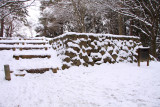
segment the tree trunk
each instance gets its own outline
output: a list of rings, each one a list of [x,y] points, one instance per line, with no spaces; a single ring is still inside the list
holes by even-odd
[[[124,26],[123,17],[120,13],[118,16],[118,23],[119,35],[124,35]]]
[[[81,33],[85,33],[85,27],[83,22],[82,26]]]
[[[13,25],[11,20],[10,27],[10,32],[9,36],[12,37],[13,31]]]
[[[8,37],[9,37],[9,32],[10,28],[8,28],[4,31],[6,31],[5,36]]]
[[[2,17],[1,22],[1,28],[0,37],[3,37],[4,27],[4,19]]]
[[[130,23],[130,28],[129,35],[133,36],[131,35],[133,35],[133,25],[132,27],[133,23],[133,20],[131,18]]]
[[[151,41],[151,53],[156,59],[157,55],[156,50],[156,44],[157,46],[156,41],[156,37],[154,37]]]

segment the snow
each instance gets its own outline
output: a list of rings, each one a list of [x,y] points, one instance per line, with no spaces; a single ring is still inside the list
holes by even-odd
[[[76,51],[72,48],[68,48],[67,50],[68,52],[77,53],[77,51]]]
[[[114,49],[112,54],[115,55],[117,55],[118,57],[116,50]]]
[[[54,74],[50,71],[43,74],[28,74],[24,77],[16,77],[12,74],[12,81],[4,81],[4,73],[1,68],[0,77],[0,84],[1,82],[0,89],[0,106],[3,107],[46,107],[160,107],[160,92],[159,94],[160,87],[160,81],[159,62],[152,62],[148,68],[144,62],[141,67],[138,67],[136,63],[130,64],[131,63],[108,64],[104,64],[99,66],[89,67],[88,68],[84,67],[73,67],[67,70],[59,70],[57,74]]]
[[[27,48],[25,47],[30,48],[34,48],[45,47],[43,48],[47,47],[50,47],[50,45],[44,45],[46,46],[40,45],[39,46],[33,45],[26,45],[28,46],[22,45],[1,45],[1,47],[6,48],[4,47],[8,48],[6,47],[15,48],[15,47],[18,48],[24,47]]]
[[[107,52],[101,57],[104,58],[108,58],[106,57],[112,58],[112,56]]]
[[[49,50],[45,51],[47,50],[31,50],[33,51],[25,50],[22,51],[18,50],[14,51],[10,50],[0,51],[1,64],[0,65],[2,71],[5,64],[9,64],[10,65],[10,69],[16,72],[14,73],[17,73],[17,70],[21,69],[25,69],[30,68],[30,69],[41,68],[52,68],[61,67],[61,61],[57,58],[56,53],[54,50],[50,49]],[[19,60],[15,60],[13,57],[13,55],[51,55],[51,58],[50,59],[46,58],[41,59],[37,58],[31,59],[22,59],[20,58]],[[55,60],[56,62],[56,63],[54,62]]]
[[[133,36],[119,35],[105,34],[101,34],[87,33],[80,33],[72,32],[69,32],[65,33],[59,36],[54,38],[55,39],[61,38],[68,35],[79,35],[77,36],[85,35],[90,36],[91,35],[96,37],[103,36],[111,37],[122,38],[120,37],[127,38],[132,38],[139,39],[139,37]],[[85,39],[84,38],[84,40],[85,40]]]
[[[142,48],[138,48],[141,49],[149,49],[151,47],[140,47]]]
[[[102,55],[99,53],[91,53],[91,56],[94,57],[100,57],[101,59]]]
[[[108,52],[114,49],[112,48],[114,47],[108,47],[107,50]]]
[[[78,47],[79,49],[79,45],[71,42],[66,43],[69,45],[67,46],[74,47]]]
[[[14,51],[10,50],[6,50],[0,51],[0,57],[1,61],[0,66],[0,107],[160,107],[160,92],[159,94],[160,87],[160,66],[160,62],[150,62],[150,67],[146,66],[148,62],[142,62],[140,67],[137,66],[137,63],[119,63],[111,64],[107,63],[93,66],[85,67],[81,65],[78,67],[72,67],[69,69],[63,70],[59,69],[57,74],[51,72],[53,71],[48,71],[43,74],[30,74],[25,71],[17,71],[20,69],[25,69],[30,68],[30,69],[47,67],[48,68],[54,68],[58,67],[61,68],[62,64],[61,60],[57,56],[57,52],[51,48],[48,50],[26,50],[20,51],[18,50]],[[27,59],[23,59],[15,60],[12,55],[23,55],[51,55],[50,59],[46,58],[40,59],[41,58]],[[4,79],[5,75],[4,70],[4,65],[9,63],[11,71],[15,71],[11,75],[11,81],[7,81]],[[107,57],[112,56],[107,52],[103,56],[99,53],[92,53],[91,56]],[[27,74],[23,77],[17,77],[14,75],[18,73],[21,74]],[[127,53],[124,51],[119,51],[121,57]],[[72,63],[63,62],[70,66]],[[69,48],[68,51],[74,51]],[[87,55],[87,53],[83,53],[83,55]],[[74,58],[79,59],[79,56]],[[93,60],[90,57],[89,60]],[[130,60],[130,58],[127,59]]]
[[[61,67],[62,65],[61,61],[57,56],[57,52],[53,50],[46,40],[47,39],[43,40],[21,40],[18,39],[14,40],[0,40],[0,43],[24,43],[24,45],[20,44],[18,45],[16,44],[14,45],[0,44],[0,48],[8,48],[13,49],[11,48],[16,48],[16,50],[15,51],[11,50],[1,50],[0,53],[0,58],[1,60],[0,67],[2,71],[4,65],[7,64],[9,64],[12,71],[16,71],[13,73],[15,74],[21,69],[29,69],[46,68],[54,68]],[[14,58],[13,59],[13,55],[42,55],[40,56],[48,55],[52,57],[50,58],[46,58],[40,59],[42,58],[25,59],[21,59],[17,60]],[[41,50],[18,50],[21,48],[44,48]],[[48,43],[44,45],[26,44],[29,43],[43,43]],[[48,48],[46,51],[45,48]],[[56,63],[54,62],[55,60],[56,62]]]
[[[120,50],[119,52],[119,56],[123,56],[123,57],[127,56],[128,53],[124,52],[126,51]]]
[[[25,43],[23,42],[28,43],[48,43],[48,42],[41,40],[26,40],[28,41],[24,40],[19,40],[21,41],[17,40],[9,40],[11,41],[7,40],[1,40],[0,43]]]
[[[0,40],[0,49],[1,47],[4,48],[19,48],[23,47],[30,48],[37,48],[40,47],[38,48],[45,47],[43,48],[47,47],[51,47],[48,42],[49,41],[43,40],[20,40],[16,38],[15,40]],[[41,43],[43,44],[38,45],[35,44],[38,43],[36,44]],[[46,45],[43,45],[44,44]]]
[[[128,50],[128,47],[123,45],[122,48],[124,50]]]

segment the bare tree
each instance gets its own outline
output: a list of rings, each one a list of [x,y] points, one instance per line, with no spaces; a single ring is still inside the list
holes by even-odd
[[[29,6],[36,0],[1,0],[0,3],[0,18],[1,28],[0,37],[3,37],[4,31],[5,18],[11,15],[22,15],[22,13],[26,12],[25,8]],[[25,6],[24,3],[29,1],[32,1],[31,4]]]
[[[114,7],[111,7],[112,9],[122,15],[129,17],[132,21],[131,27],[138,30],[143,35],[145,35],[145,39],[146,38],[150,40],[151,54],[156,57],[157,56],[156,53],[157,46],[156,45],[156,41],[159,34],[160,16],[160,0],[127,0],[120,0],[115,3]],[[122,7],[118,5],[121,4],[122,4]],[[137,23],[139,24],[136,24]]]

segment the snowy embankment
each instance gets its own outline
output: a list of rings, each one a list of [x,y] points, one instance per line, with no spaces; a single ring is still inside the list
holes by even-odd
[[[12,81],[4,81],[4,72],[1,68],[0,77],[0,107],[160,107],[160,74],[159,69],[160,71],[160,62],[151,62],[149,67],[147,67],[146,62],[141,64],[141,67],[138,67],[136,63],[127,63],[107,64],[97,65],[93,67],[73,67],[67,70],[62,70],[64,71],[59,70],[57,74],[54,74],[50,71],[43,74],[28,74],[24,77],[16,77],[12,74]]]

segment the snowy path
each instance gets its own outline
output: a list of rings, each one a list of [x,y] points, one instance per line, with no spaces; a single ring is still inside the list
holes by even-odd
[[[89,67],[88,68],[84,67],[73,67],[68,70],[60,71],[56,74],[54,74],[50,71],[43,74],[28,74],[24,77],[16,77],[12,74],[12,80],[9,82],[4,80],[4,74],[2,70],[0,73],[0,107],[160,107],[160,67],[160,63],[156,62],[152,62],[150,67],[145,67],[146,63],[142,63],[141,68],[137,67],[137,64],[131,64],[121,63],[112,65],[108,64],[104,64],[99,66]]]

